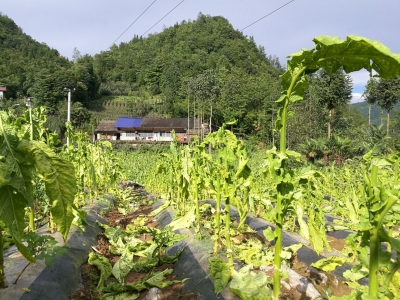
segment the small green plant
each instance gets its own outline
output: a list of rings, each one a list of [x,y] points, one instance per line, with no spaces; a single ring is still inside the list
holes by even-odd
[[[27,248],[34,258],[41,260],[44,260],[47,267],[49,268],[54,261],[57,256],[61,256],[68,251],[67,249],[59,246],[56,246],[57,242],[52,236],[46,235],[39,235],[32,232],[28,232],[23,236],[23,241],[27,243]]]

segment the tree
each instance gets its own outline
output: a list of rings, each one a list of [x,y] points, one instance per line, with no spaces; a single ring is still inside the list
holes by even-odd
[[[390,113],[395,105],[399,102],[400,98],[400,76],[392,79],[376,78],[371,78],[366,86],[366,90],[364,94],[366,101],[370,104],[376,104],[380,107],[381,111],[386,110],[387,114],[386,135],[389,136]]]
[[[329,112],[328,129],[328,140],[331,136],[331,132],[332,116],[334,112],[334,109],[350,102],[352,89],[352,80],[350,75],[346,74],[342,69],[338,69],[334,74],[330,75],[324,70],[322,69],[315,76],[311,77],[310,91],[311,97],[316,97],[318,102],[327,108]]]
[[[82,56],[80,52],[77,47],[74,47],[72,57],[73,62],[75,63],[79,62],[78,61]]]

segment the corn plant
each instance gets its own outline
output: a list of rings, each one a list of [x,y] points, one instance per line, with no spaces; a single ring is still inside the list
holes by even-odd
[[[293,200],[293,186],[291,182],[293,172],[286,167],[289,157],[297,157],[296,153],[286,150],[286,131],[288,112],[288,107],[292,104],[302,100],[309,83],[307,75],[322,68],[331,75],[341,68],[347,73],[359,70],[363,68],[369,71],[375,70],[382,78],[391,78],[400,75],[400,57],[391,53],[389,49],[378,42],[356,36],[348,36],[346,40],[342,40],[338,37],[321,36],[314,38],[315,48],[301,51],[291,55],[287,63],[287,71],[281,76],[282,92],[280,97],[276,102],[279,108],[275,128],[280,131],[280,152],[270,159],[269,170],[274,179],[276,194],[276,226],[275,235],[274,284],[274,297],[278,298],[280,291],[280,278],[282,239],[282,230],[284,214]]]

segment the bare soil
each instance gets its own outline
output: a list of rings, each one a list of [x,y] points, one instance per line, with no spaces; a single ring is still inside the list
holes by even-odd
[[[331,236],[327,236],[328,242],[331,248],[336,250],[340,252],[341,251],[343,250],[346,245],[345,241]]]

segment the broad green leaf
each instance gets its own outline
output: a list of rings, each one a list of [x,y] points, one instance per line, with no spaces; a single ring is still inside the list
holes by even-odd
[[[288,105],[303,100],[304,92],[308,85],[308,80],[306,74],[314,72],[321,68],[330,74],[335,73],[339,68],[343,68],[346,73],[360,70],[364,68],[368,71],[374,70],[383,78],[393,78],[400,75],[400,54],[394,54],[386,47],[379,42],[370,40],[362,37],[350,35],[343,41],[339,37],[321,36],[314,38],[315,48],[310,50],[303,50],[288,56],[290,59],[287,63],[287,70],[281,77],[281,83],[283,90],[282,95],[277,103],[279,107],[278,112],[278,117],[275,123],[275,129],[280,130],[283,125],[282,119]]]
[[[54,221],[57,225],[59,231],[65,240],[69,231],[72,222],[74,217],[72,206],[76,191],[75,171],[73,164],[65,160],[59,158],[52,154],[50,150],[45,151],[41,150],[48,146],[43,143],[35,141],[21,141],[18,147],[18,151],[29,156],[32,156],[37,170],[43,177],[45,182],[46,193],[50,199],[51,205],[51,211]]]
[[[146,248],[142,250],[134,252],[135,256],[143,257],[148,258],[152,258],[155,251],[158,247],[158,246],[156,243],[152,242],[150,243],[146,243]]]
[[[135,272],[148,272],[158,265],[159,265],[159,259],[156,257],[152,257],[154,258],[149,258],[142,260],[140,260],[132,264],[132,268],[131,270]]]
[[[297,160],[299,160],[302,156],[301,154],[295,151],[290,150],[286,150],[286,155],[289,157],[291,157]]]
[[[16,239],[20,243],[25,225],[24,217],[26,212],[24,210],[27,205],[27,202],[24,196],[18,192],[15,188],[9,185],[7,185],[0,188],[0,219],[5,225],[8,229],[15,240]]]
[[[317,229],[319,228],[315,228],[314,224],[310,224],[309,222],[308,227],[310,234],[310,239],[314,248],[314,249],[318,254],[322,252],[323,251],[324,243],[324,237],[321,235],[325,235],[325,232],[321,232]]]
[[[228,264],[224,262],[220,259],[216,257],[209,259],[210,274],[212,279],[214,283],[214,291],[217,296],[222,290],[224,290],[228,283],[230,279],[230,269]]]
[[[16,246],[18,250],[28,261],[32,263],[36,263],[36,257],[35,259],[25,245],[14,239],[13,241]]]
[[[259,267],[265,265],[269,265],[273,263],[274,257],[274,253],[267,248],[262,246],[263,245],[257,245],[253,246],[253,244],[248,245],[250,246],[242,246],[240,245],[238,246],[239,250],[238,258],[243,261],[247,264],[251,264],[256,267]]]
[[[296,210],[297,218],[299,224],[300,230],[300,234],[305,238],[308,240],[310,239],[310,235],[307,223],[304,221],[303,216],[304,212],[302,207],[301,206],[297,206]]]
[[[192,209],[187,212],[186,213],[184,216],[177,219],[172,222],[167,226],[170,227],[172,231],[174,231],[178,229],[186,228],[190,228],[195,220],[195,207],[192,208]]]
[[[230,284],[230,289],[237,295],[242,299],[247,300],[267,300],[271,299],[271,290],[267,288],[268,278],[264,272],[260,272],[257,274],[251,271],[252,266],[248,265],[239,270],[238,272],[234,271],[233,279]]]
[[[346,73],[357,71],[363,68],[369,71],[374,70],[383,78],[393,78],[400,75],[400,55],[392,53],[389,48],[378,42],[359,36],[349,35],[345,40],[341,40],[339,37],[321,36],[312,39],[316,45],[315,50],[311,59],[304,62],[308,67],[314,69],[323,68],[328,72],[334,73],[342,66]]]
[[[155,216],[157,215],[170,206],[170,201],[168,201],[150,213],[149,216]]]
[[[367,268],[362,265],[356,265],[351,268],[351,270],[348,270],[343,273],[343,277],[351,281],[357,281],[368,276],[369,272],[368,268]]]
[[[172,263],[176,262],[181,254],[184,250],[183,248],[182,250],[178,251],[175,255],[167,256],[161,256],[159,259],[160,265],[164,264],[165,263]]]
[[[119,260],[115,263],[112,269],[112,273],[117,280],[121,283],[123,283],[126,276],[130,271],[132,268],[134,264],[133,259],[133,253],[127,248],[126,248],[123,253]]]
[[[322,259],[310,265],[325,272],[330,272],[336,269],[336,267],[341,266],[346,262],[348,261],[348,259],[343,257],[340,257],[333,256],[323,259]]]
[[[284,251],[292,253],[291,254],[291,255],[295,254],[297,251],[303,247],[303,244],[301,243],[295,243],[297,244],[293,244],[289,246],[283,248]]]
[[[275,233],[276,232],[272,231],[271,227],[267,227],[263,232],[264,237],[270,242],[274,240],[275,238]]]
[[[100,292],[103,288],[105,282],[111,274],[112,272],[112,267],[109,261],[106,257],[91,252],[89,255],[88,263],[97,267],[100,271],[100,279],[97,288]]]
[[[164,271],[151,274],[149,278],[145,280],[145,284],[151,287],[153,287],[164,288],[184,281],[180,280],[166,281],[166,276],[172,274],[173,270],[171,269],[165,269]]]
[[[109,239],[110,244],[115,245],[123,233],[122,232],[121,228],[119,226],[113,227],[112,227],[107,226],[107,225],[101,228],[105,229],[104,235]]]

